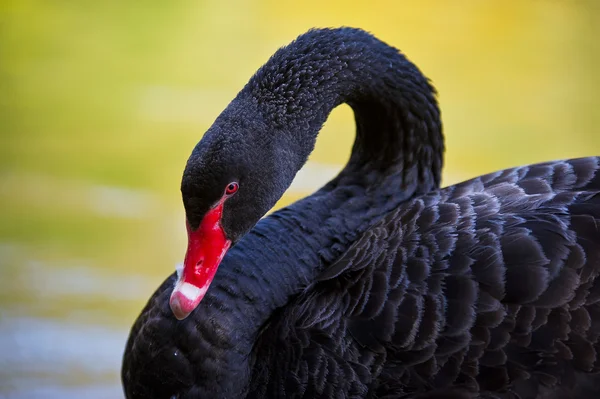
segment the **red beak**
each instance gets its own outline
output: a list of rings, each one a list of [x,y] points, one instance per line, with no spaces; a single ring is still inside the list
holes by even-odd
[[[170,306],[176,318],[181,320],[187,317],[198,305],[206,293],[212,281],[220,263],[231,244],[231,240],[227,240],[220,222],[223,208],[223,201],[220,201],[215,207],[209,210],[196,230],[192,231],[187,222],[188,244],[182,272],[170,297]]]

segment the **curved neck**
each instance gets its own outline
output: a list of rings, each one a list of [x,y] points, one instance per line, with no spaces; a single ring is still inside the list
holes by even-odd
[[[276,53],[255,75],[204,137],[216,141],[226,132],[230,134],[226,144],[239,146],[243,153],[269,154],[267,165],[275,165],[270,170],[248,171],[259,174],[252,183],[268,185],[262,188],[272,196],[264,203],[273,205],[289,185],[312,151],[317,135],[332,109],[345,102],[354,110],[357,128],[356,138],[348,164],[339,175],[316,193],[262,220],[227,253],[210,288],[193,317],[182,321],[172,338],[183,353],[191,353],[187,360],[193,365],[194,389],[212,397],[243,397],[249,390],[257,339],[277,309],[282,307],[311,284],[322,270],[333,262],[374,222],[413,195],[439,187],[442,166],[443,144],[440,117],[434,90],[418,69],[396,50],[362,31],[349,29],[311,31]],[[202,349],[211,348],[210,356],[198,349],[199,342],[188,338],[192,334],[201,335]],[[165,315],[170,313],[165,301],[161,310]],[[278,179],[268,180],[274,174]]]
[[[270,127],[264,134],[279,134],[287,137],[291,152],[296,154],[293,167],[294,173],[303,165],[314,146],[317,135],[333,108],[343,103],[349,104],[354,111],[357,128],[355,143],[346,170],[357,172],[364,169],[381,171],[381,175],[403,173],[403,185],[418,183],[417,191],[425,192],[440,184],[444,145],[439,109],[435,97],[435,90],[417,67],[408,60],[396,49],[387,45],[364,31],[345,28],[333,30],[312,30],[278,51],[253,77],[241,93],[239,97],[253,101]]]
[[[357,129],[356,139],[348,163],[338,176],[314,194],[261,220],[225,257],[208,294],[200,305],[196,323],[210,322],[206,328],[234,332],[227,336],[227,346],[237,349],[221,352],[220,366],[210,370],[210,375],[236,373],[235,395],[242,397],[251,386],[253,364],[260,349],[256,343],[273,314],[309,286],[323,269],[334,262],[373,223],[412,196],[432,190],[439,186],[442,166],[443,142],[439,112],[432,88],[415,66],[395,50],[363,32],[349,31],[344,43],[329,44],[303,37],[278,53],[260,70],[235,100],[240,108],[259,110],[269,128],[262,131],[265,136],[279,134],[287,139],[278,141],[278,145],[291,145],[285,152],[290,163],[282,167],[292,171],[289,183],[312,151],[318,133],[332,109],[342,103],[348,103],[354,111]],[[336,71],[323,80],[319,78],[324,71]],[[305,54],[295,60],[290,54]],[[210,315],[219,309],[219,318]],[[332,33],[333,39],[338,40],[341,36]]]

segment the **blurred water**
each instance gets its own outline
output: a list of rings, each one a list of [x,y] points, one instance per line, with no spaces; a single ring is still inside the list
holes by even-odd
[[[109,304],[117,308],[124,303],[137,302],[146,296],[156,286],[143,275],[109,275],[96,268],[80,263],[67,262],[61,265],[46,264],[40,261],[32,261],[21,266],[17,275],[1,277],[0,288],[5,295],[14,295],[14,299],[25,298],[24,303],[14,302],[5,308],[0,320],[0,377],[3,395],[8,398],[114,398],[122,396],[121,389],[117,376],[128,331],[126,324],[114,325],[111,319]],[[55,306],[67,312],[65,317],[55,312]],[[32,302],[40,314],[31,315]]]
[[[499,168],[551,159],[600,154],[598,77],[600,24],[600,3],[594,0],[561,1],[462,1],[460,7],[444,0],[412,2],[380,1],[349,7],[347,2],[310,0],[297,4],[269,1],[235,1],[226,7],[216,0],[160,2],[51,2],[27,0],[0,5],[0,281],[0,398],[122,398],[119,376],[121,358],[129,328],[150,294],[183,258],[186,238],[179,192],[179,178],[192,147],[250,76],[276,49],[312,26],[361,26],[401,49],[431,78],[438,89],[447,140],[445,185]],[[354,122],[349,107],[339,107],[329,119],[309,163],[278,206],[282,206],[314,190],[336,173],[348,156],[353,138]]]
[[[60,398],[114,398],[122,396],[121,386],[112,377],[120,365],[123,343],[127,336],[127,329],[113,329],[94,324],[92,320],[71,321],[69,322],[40,318],[3,317],[0,324],[0,349],[3,355],[0,361],[0,377],[6,397],[15,398],[53,397]]]

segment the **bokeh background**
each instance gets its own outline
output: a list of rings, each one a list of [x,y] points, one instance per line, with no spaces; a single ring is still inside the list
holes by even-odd
[[[596,0],[549,0],[449,1],[443,0],[351,2],[316,0],[297,2],[273,0],[249,1],[61,1],[3,0],[0,9],[0,398],[122,398],[119,378],[120,360],[129,328],[148,297],[183,258],[186,240],[179,186],[181,173],[191,149],[225,106],[274,51],[311,27],[349,25],[363,28],[403,50],[438,87],[447,142],[444,185],[498,169],[545,160],[600,154],[600,46],[600,2]],[[307,165],[278,206],[306,195],[335,175],[348,157],[355,130],[350,109],[343,105],[333,112]]]

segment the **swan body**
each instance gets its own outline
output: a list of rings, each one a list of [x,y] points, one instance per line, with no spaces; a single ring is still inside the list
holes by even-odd
[[[166,279],[147,303],[132,328],[123,359],[122,378],[126,398],[540,398],[597,397],[593,385],[600,363],[600,158],[592,157],[543,163],[499,171],[445,188],[439,188],[444,148],[441,121],[433,86],[400,52],[359,29],[313,29],[279,51],[263,66],[219,117],[194,150],[183,174],[182,191],[190,240],[183,268]],[[333,107],[345,102],[354,109],[358,135],[348,164],[336,178],[307,198],[260,219],[285,191],[313,148],[316,135]]]

